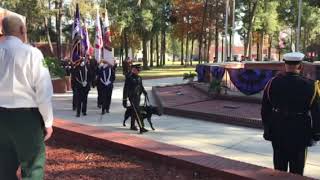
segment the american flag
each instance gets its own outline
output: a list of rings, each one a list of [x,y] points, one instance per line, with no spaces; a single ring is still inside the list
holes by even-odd
[[[103,46],[102,35],[100,21],[99,12],[97,8],[97,13],[95,27],[95,58],[98,63],[100,62],[101,58],[101,51]]]
[[[72,34],[72,40],[73,44],[71,54],[72,58],[71,56],[72,61],[76,63],[77,62],[81,59],[81,47],[82,33],[80,21],[80,16],[79,7],[77,3],[76,5],[76,10],[75,14],[73,27]]]

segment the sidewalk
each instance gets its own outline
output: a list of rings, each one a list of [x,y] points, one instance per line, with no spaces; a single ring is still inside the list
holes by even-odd
[[[190,149],[220,156],[262,166],[272,168],[272,151],[271,144],[262,138],[262,130],[230,125],[226,124],[216,123],[187,118],[164,115],[160,117],[153,115],[152,120],[156,130],[140,135],[136,132],[128,130],[128,127],[123,127],[122,122],[124,111],[122,104],[122,91],[123,83],[116,83],[114,88],[110,113],[103,116],[100,115],[100,111],[96,106],[96,99],[97,93],[94,89],[90,93],[88,101],[88,115],[84,117],[76,118],[71,104],[72,100],[72,94],[70,93],[60,95],[56,94],[53,101],[55,117],[69,120],[75,122],[96,126],[109,130],[126,133],[136,136],[142,137],[157,141],[179,146]],[[309,149],[309,155],[305,171],[306,176],[312,177],[320,179],[320,146],[318,145]],[[149,92],[150,99],[154,104],[154,98],[150,91],[153,86],[162,86],[182,82],[181,78],[163,78],[165,79],[149,80],[144,81],[144,85]],[[149,129],[148,122],[145,127]],[[187,100],[192,97],[188,97],[184,99]],[[209,106],[204,107],[209,108]]]

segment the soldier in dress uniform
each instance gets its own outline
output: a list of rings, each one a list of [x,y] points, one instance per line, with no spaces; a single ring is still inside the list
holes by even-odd
[[[89,65],[86,60],[84,56],[83,59],[76,65],[75,66],[73,71],[72,78],[73,82],[76,108],[77,113],[76,116],[80,118],[80,112],[82,112],[83,116],[87,115],[87,100],[88,94],[90,90],[91,82],[92,79]]]
[[[142,79],[139,75],[139,73],[141,69],[140,64],[136,64],[138,65],[132,65],[131,71],[126,77],[125,83],[123,91],[123,105],[126,109],[127,107],[127,101],[129,98],[129,101],[134,111],[134,112],[131,116],[131,125],[130,129],[133,130],[138,130],[136,126],[135,125],[135,121],[137,121],[140,130],[140,134],[141,133],[149,131],[144,128],[143,120],[142,122],[140,118],[141,117],[140,110],[140,97],[142,93],[147,97],[147,93],[142,83]]]
[[[113,83],[115,79],[115,66],[111,66],[107,64],[103,64],[102,67],[99,68],[98,72],[97,85],[99,93],[98,94],[102,97],[99,97],[99,102],[102,106],[102,114],[109,113],[111,101],[112,94],[113,88]]]
[[[291,173],[303,175],[307,151],[307,147],[313,145],[320,137],[320,103],[318,82],[304,78],[300,74],[302,66],[302,61],[305,56],[301,53],[296,52],[294,53],[288,53],[284,55],[285,67],[285,72],[280,74],[279,74],[269,81],[265,88],[264,92],[261,112],[264,129],[264,138],[267,140],[272,142],[273,150],[273,154],[274,168],[283,171],[288,171],[288,166]]]

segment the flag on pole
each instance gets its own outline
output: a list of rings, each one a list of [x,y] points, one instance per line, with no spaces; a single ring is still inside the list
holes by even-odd
[[[98,63],[100,62],[101,58],[101,50],[103,46],[102,37],[101,27],[100,22],[99,11],[97,8],[97,13],[95,27],[95,58]]]
[[[83,55],[88,55],[89,53],[90,43],[88,33],[87,26],[85,22],[84,25],[82,29],[82,49]]]
[[[79,7],[77,3],[76,5],[76,9],[73,26],[72,33],[72,42],[73,42],[71,54],[71,58],[74,63],[76,63],[80,61],[81,57],[81,44],[82,36],[80,20],[80,16]]]
[[[108,13],[106,9],[105,14],[103,26],[103,57],[104,61],[108,62],[109,63],[107,64],[114,65],[114,60],[112,50],[111,41],[110,24],[108,16]]]

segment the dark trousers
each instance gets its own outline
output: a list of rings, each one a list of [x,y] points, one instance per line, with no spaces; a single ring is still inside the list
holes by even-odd
[[[77,104],[76,95],[75,91],[76,91],[75,87],[74,82],[75,81],[71,80],[71,85],[73,94],[72,101],[72,109],[75,110],[76,110]]]
[[[2,111],[1,109],[0,114],[0,179],[7,180],[17,180],[16,172],[20,164],[22,172],[21,173],[23,180],[42,180],[44,176],[45,154],[45,150],[43,128],[43,123],[42,118],[39,111],[22,110],[17,112],[9,111]]]
[[[98,82],[97,87],[98,96],[97,97],[97,106],[100,107],[101,107],[103,102],[102,99],[102,90],[103,92],[102,87],[100,82]]]
[[[134,127],[135,125],[135,123],[136,121],[139,127],[139,129],[140,129],[144,128],[144,124],[141,118],[142,117],[140,111],[140,97],[132,97],[130,98],[129,96],[130,103],[133,108],[133,113],[131,115],[131,127]]]
[[[101,94],[102,110],[103,111],[107,111],[105,110],[109,111],[110,107],[112,94],[113,88],[113,84],[110,84],[110,85],[103,87],[101,91],[102,91]]]
[[[273,156],[274,168],[278,170],[287,172],[289,166],[289,172],[292,173],[296,174],[303,175],[307,153],[307,147],[298,150],[294,148],[282,148],[273,144],[273,152],[274,150]]]
[[[76,100],[76,105],[77,115],[80,115],[80,112],[85,113],[87,112],[87,100],[89,91],[88,88],[86,88],[78,87],[78,89],[77,87],[75,91],[76,97],[75,96]]]

